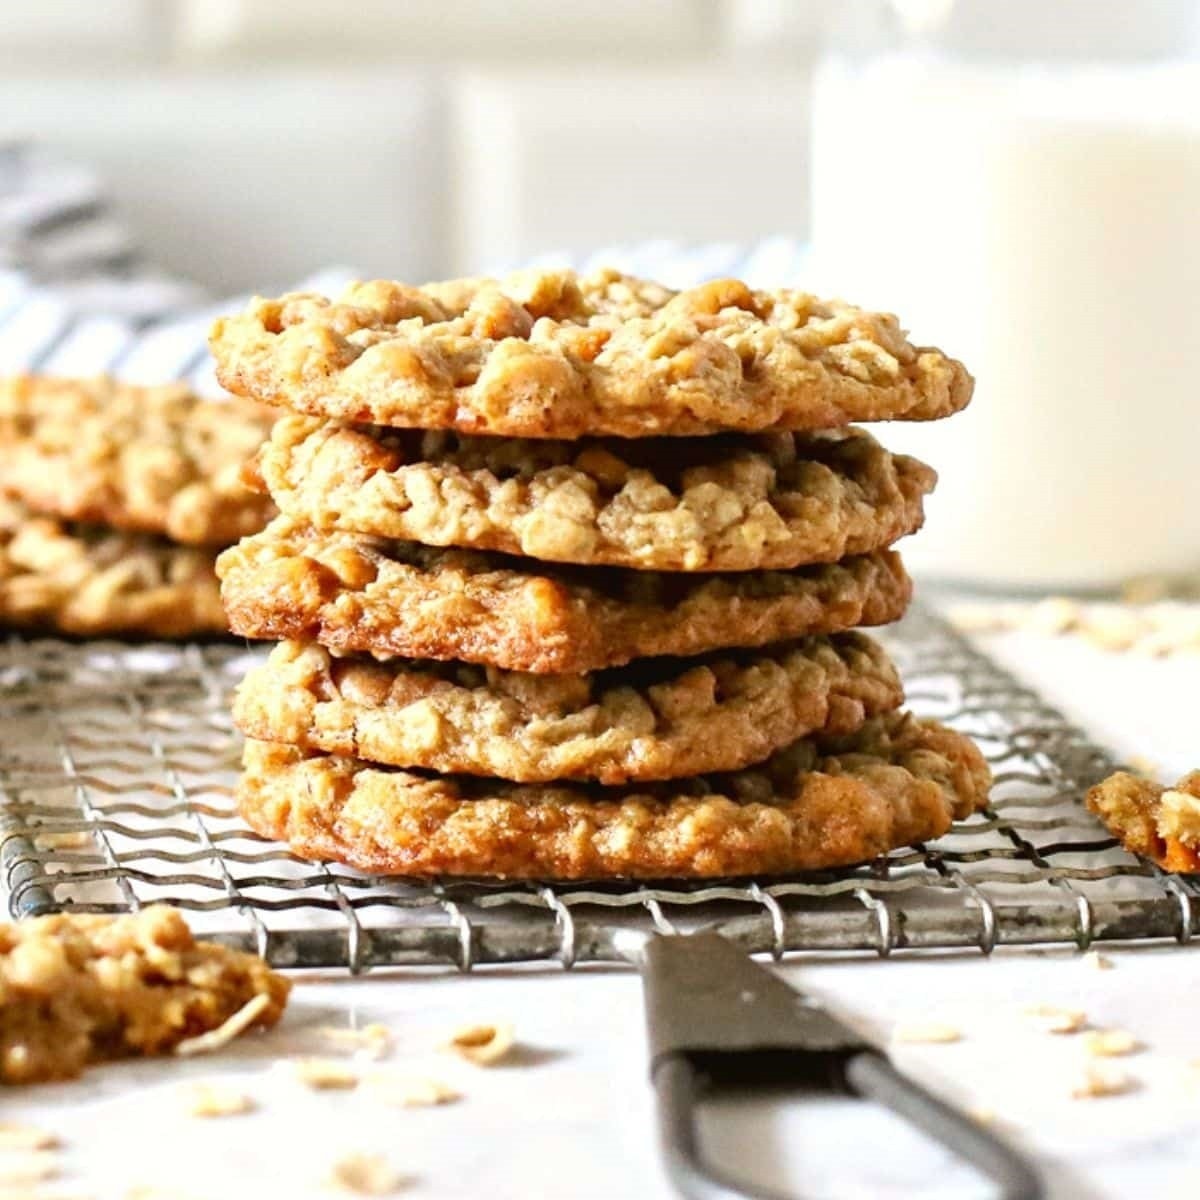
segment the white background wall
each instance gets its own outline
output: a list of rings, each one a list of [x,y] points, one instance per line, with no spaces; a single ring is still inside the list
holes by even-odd
[[[742,241],[772,233],[806,234],[808,217],[808,82],[827,4],[825,0],[362,0],[353,5],[317,0],[38,0],[37,4],[0,3],[0,138],[35,138],[98,167],[152,251],[164,264],[216,288],[271,287],[336,261],[365,273],[415,278],[479,269],[555,250],[577,251],[652,237]]]

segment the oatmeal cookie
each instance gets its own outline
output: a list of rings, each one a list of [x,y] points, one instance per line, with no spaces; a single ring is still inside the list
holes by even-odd
[[[754,646],[892,621],[902,616],[911,595],[911,583],[897,555],[889,551],[786,572],[759,572],[725,575],[688,575],[542,564],[483,552],[438,549],[339,532],[321,534],[288,517],[279,517],[263,532],[223,552],[216,562],[231,630],[249,638],[315,640],[337,652],[463,661],[543,674],[573,674],[622,665],[640,657],[694,655],[730,646]]]
[[[969,738],[900,712],[874,720],[849,737],[804,739],[757,767],[729,774],[614,789],[583,785],[524,785],[468,776],[431,776],[257,741],[248,742],[237,792],[243,817],[262,835],[286,842],[302,857],[340,861],[367,871],[408,875],[458,875],[540,879],[673,878],[776,874],[854,864],[910,843],[938,837],[985,803],[991,774]]]
[[[1086,799],[1087,807],[1100,818],[1116,838],[1131,852],[1153,860],[1170,872],[1200,873],[1200,770],[1184,777],[1172,788],[1127,772],[1117,772],[1089,790]]]
[[[280,419],[256,463],[266,487],[285,513],[323,529],[332,528],[424,543],[498,551],[542,560],[678,571],[784,569],[882,549],[921,527],[924,497],[936,482],[933,470],[912,457],[890,454],[865,431],[678,439],[551,441],[349,427],[302,417]]]
[[[734,770],[759,761],[814,730],[848,734],[871,716],[897,708],[904,698],[896,671],[882,648],[863,635],[849,633],[740,653],[726,653],[696,660],[648,659],[615,670],[585,675],[535,675],[464,664],[339,658],[315,643],[284,642],[241,683],[233,708],[236,722],[248,736],[397,766],[492,776],[526,783],[582,778],[613,784]]]
[[[31,515],[17,502],[0,500],[0,627],[83,636],[185,637],[228,632],[211,551],[175,545],[150,535],[120,532]]]
[[[20,499],[36,512],[128,530],[159,534],[184,544],[223,546],[263,527],[274,511],[268,499],[251,491],[241,479],[241,469],[269,433],[271,418],[262,407],[239,402],[224,404],[195,396],[183,386],[137,387],[102,378],[83,381],[22,375],[0,381],[0,490]]]
[[[17,1084],[73,1077],[91,1063],[129,1057],[167,1053],[186,1040],[216,1029],[255,999],[261,1009],[252,1022],[261,1028],[273,1025],[282,1014],[291,985],[256,956],[196,940],[177,910],[156,905],[129,916],[56,915],[0,926],[0,1083]]]
[[[350,422],[526,437],[705,435],[723,431],[810,430],[880,419],[926,420],[947,416],[967,405],[974,385],[964,366],[935,349],[910,345],[895,318],[792,290],[754,291],[736,280],[717,281],[679,292],[606,269],[583,277],[566,270],[530,270],[499,279],[466,279],[415,287],[385,280],[351,286],[336,303],[317,294],[294,293],[275,300],[255,298],[242,315],[216,321],[210,340],[221,384],[238,395]]]

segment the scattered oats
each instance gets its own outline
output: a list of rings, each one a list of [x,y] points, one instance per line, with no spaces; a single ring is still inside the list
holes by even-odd
[[[893,1032],[893,1038],[896,1042],[912,1044],[940,1044],[953,1043],[961,1040],[962,1035],[960,1029],[948,1024],[912,1022],[898,1025]]]
[[[337,1027],[325,1027],[318,1031],[326,1040],[368,1058],[377,1060],[385,1058],[391,1051],[393,1039],[391,1031],[387,1026],[379,1023],[371,1023],[361,1029],[352,1029]]]
[[[338,1060],[315,1058],[296,1059],[290,1064],[298,1080],[314,1090],[346,1090],[355,1088],[360,1080],[357,1073]]]
[[[972,603],[952,605],[946,611],[947,619],[962,633],[986,633],[1003,632],[1013,628],[1013,622],[1009,611],[1001,606]]]
[[[368,1077],[367,1081],[380,1102],[399,1107],[425,1107],[453,1103],[461,1098],[461,1093],[452,1087],[435,1079],[425,1077],[396,1075],[391,1073],[379,1073]]]
[[[1055,636],[1061,635],[1075,628],[1079,623],[1081,615],[1081,608],[1076,602],[1061,596],[1051,596],[1034,604],[1027,614],[1023,623],[1025,629],[1031,632]]]
[[[210,1052],[223,1048],[252,1026],[258,1018],[270,1005],[270,997],[263,992],[252,998],[219,1027],[198,1036],[184,1040],[177,1044],[174,1053],[179,1056],[187,1057]]]
[[[1087,1066],[1084,1073],[1074,1085],[1071,1092],[1072,1097],[1076,1099],[1100,1098],[1124,1094],[1133,1090],[1136,1085],[1132,1077],[1125,1071],[1111,1064],[1103,1063],[1092,1063]]]
[[[461,1028],[451,1038],[447,1047],[477,1065],[484,1066],[493,1064],[504,1058],[512,1048],[515,1040],[514,1029],[510,1024],[481,1024]]]
[[[1108,607],[1090,609],[1085,616],[1083,626],[1084,636],[1093,644],[1103,649],[1118,652],[1128,651],[1146,632],[1145,621],[1133,610]]]
[[[1029,1006],[1023,1011],[1045,1032],[1055,1034],[1071,1034],[1083,1029],[1087,1021],[1086,1015],[1082,1010],[1066,1009],[1044,1004]]]
[[[1140,1049],[1140,1043],[1130,1032],[1119,1029],[1089,1031],[1084,1034],[1083,1041],[1086,1052],[1093,1057],[1119,1057],[1134,1053]]]
[[[1112,960],[1097,951],[1090,951],[1083,955],[1083,962],[1092,969],[1099,970],[1109,970],[1113,968],[1114,964]]]
[[[56,1148],[61,1144],[56,1134],[28,1125],[23,1125],[16,1123],[0,1122],[0,1150],[42,1150]]]
[[[356,1153],[345,1155],[335,1163],[331,1169],[329,1181],[333,1186],[359,1195],[382,1196],[394,1194],[404,1185],[405,1179],[389,1165],[381,1155]]]
[[[58,831],[36,832],[34,836],[37,847],[44,850],[67,849],[83,849],[92,847],[94,843],[91,836],[87,831]]]
[[[21,1150],[0,1156],[0,1186],[11,1185],[27,1185],[34,1184],[57,1177],[60,1170],[59,1156],[53,1150]]]
[[[995,1125],[997,1117],[993,1108],[983,1106],[969,1108],[968,1114],[975,1123],[986,1128]]]
[[[190,1115],[200,1117],[217,1117],[239,1115],[252,1111],[255,1105],[251,1097],[237,1089],[226,1085],[213,1083],[195,1083],[188,1088],[188,1111]]]

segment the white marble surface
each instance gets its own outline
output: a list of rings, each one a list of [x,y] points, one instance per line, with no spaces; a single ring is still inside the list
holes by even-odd
[[[300,981],[283,1027],[206,1061],[114,1065],[73,1083],[0,1094],[0,1120],[36,1121],[64,1138],[63,1175],[45,1194],[122,1197],[141,1184],[181,1197],[318,1197],[330,1161],[352,1149],[386,1154],[410,1179],[400,1196],[446,1199],[669,1197],[657,1160],[638,980],[627,971],[584,969],[483,971],[467,978],[443,972],[406,972],[352,981],[331,976]],[[896,1061],[957,1103],[993,1109],[999,1126],[1039,1158],[1055,1197],[1191,1197],[1200,1174],[1200,1069],[1200,1025],[1193,1014],[1200,989],[1200,952],[1174,946],[1104,950],[1114,967],[1102,972],[1071,951],[1001,953],[986,961],[972,954],[805,962],[784,972],[884,1039],[897,1021],[941,1019],[963,1030],[954,1045],[895,1047]],[[739,1098],[713,1107],[704,1123],[715,1152],[724,1164],[772,1185],[837,1196],[986,1195],[987,1189],[943,1154],[885,1116],[845,1102],[771,1104]],[[1012,634],[991,640],[991,647],[1120,752],[1147,755],[1175,775],[1200,761],[1196,708],[1200,656],[1161,661],[1105,654],[1081,642]],[[315,1051],[321,1025],[370,1022],[388,1023],[398,1041],[388,1068],[438,1076],[463,1091],[463,1101],[443,1109],[385,1109],[367,1091],[308,1093],[272,1065],[279,1056]],[[1080,1040],[1032,1030],[1020,1010],[1033,1002],[1079,1006],[1096,1025],[1128,1028],[1146,1043],[1143,1052],[1119,1062],[1139,1083],[1128,1096],[1086,1101],[1069,1098],[1085,1058]],[[484,1070],[461,1063],[436,1050],[440,1037],[461,1022],[511,1019],[526,1049],[513,1065]],[[254,1114],[204,1121],[185,1114],[181,1086],[185,1079],[217,1080],[243,1089],[259,1102]]]

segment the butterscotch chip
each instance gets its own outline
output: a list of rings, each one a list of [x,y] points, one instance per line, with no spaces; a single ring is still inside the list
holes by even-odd
[[[164,536],[182,544],[222,546],[264,526],[272,511],[270,501],[248,489],[240,471],[270,430],[270,416],[255,405],[207,401],[180,385],[137,387],[109,379],[73,380],[25,375],[0,381],[0,489],[22,500],[38,513]]]
[[[177,910],[164,907],[150,907],[130,916],[55,915],[0,927],[0,1081],[11,1084],[72,1077],[90,1063],[131,1056],[167,1053],[184,1041],[221,1026],[258,996],[264,997],[253,1023],[269,1027],[281,1016],[290,985],[255,956],[196,940]]]
[[[904,694],[894,668],[883,649],[863,635],[847,633],[742,653],[728,652],[697,660],[651,659],[592,675],[535,675],[464,664],[337,658],[316,643],[284,642],[240,685],[234,705],[235,722],[250,737],[399,766],[494,776],[528,783],[591,777],[607,784],[675,777],[744,768],[811,732],[850,733],[870,717],[897,708]]]
[[[456,1031],[448,1041],[447,1048],[476,1065],[487,1066],[499,1062],[509,1054],[515,1043],[515,1033],[511,1024],[479,1024],[466,1026]]]
[[[1152,859],[1167,870],[1181,872],[1200,872],[1200,770],[1186,775],[1171,789],[1155,781],[1122,771],[1113,774],[1090,790],[1086,798],[1087,805],[1104,823],[1115,837],[1131,852]]]
[[[237,1088],[217,1083],[197,1083],[187,1089],[187,1110],[190,1115],[201,1117],[219,1117],[245,1114],[256,1108],[253,1099]]]
[[[118,636],[185,637],[226,632],[212,551],[174,545],[151,535],[123,533],[33,516],[20,504],[0,499],[0,627],[88,636]]]
[[[412,875],[456,875],[547,879],[712,877],[791,872],[861,862],[899,846],[941,836],[955,818],[964,818],[985,804],[991,776],[979,750],[963,735],[906,714],[891,714],[844,738],[805,738],[758,767],[724,775],[621,788],[574,785],[524,785],[470,776],[431,776],[249,740],[237,792],[243,817],[262,835],[286,842],[303,858],[341,861],[368,871]]]
[[[315,640],[337,652],[464,661],[535,673],[585,673],[652,656],[691,656],[730,646],[753,646],[892,621],[904,613],[912,586],[898,556],[889,551],[791,571],[696,575],[550,565],[471,551],[437,549],[340,532],[322,533],[282,516],[263,532],[225,551],[218,560],[223,599],[233,631],[249,638]]]
[[[928,420],[955,413],[970,401],[973,383],[963,366],[935,349],[911,346],[894,317],[788,290],[754,292],[733,279],[712,282],[681,292],[605,269],[583,277],[571,271],[532,270],[497,279],[465,279],[414,287],[384,280],[350,286],[336,303],[316,294],[293,293],[276,300],[254,299],[242,315],[216,321],[209,339],[221,384],[236,394],[344,421],[522,437],[692,435],[739,431],[820,429],[879,419]]]
[[[936,481],[934,472],[914,458],[890,454],[865,431],[854,430],[813,435],[581,441],[523,440],[350,427],[303,417],[281,418],[257,459],[262,478],[283,511],[320,529],[332,528],[435,545],[492,550],[544,560],[662,570],[704,571],[786,568],[879,550],[921,527],[924,497]]]
[[[406,1179],[390,1165],[382,1155],[357,1153],[345,1155],[333,1164],[328,1182],[334,1187],[354,1194],[374,1196],[391,1195],[400,1190]]]

